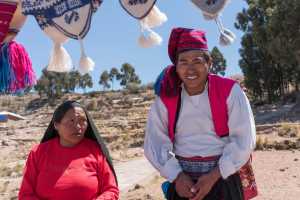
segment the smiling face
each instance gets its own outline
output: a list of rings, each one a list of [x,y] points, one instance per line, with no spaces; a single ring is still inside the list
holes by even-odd
[[[86,115],[83,109],[79,107],[73,107],[66,112],[64,116],[60,122],[55,122],[55,127],[59,135],[60,139],[60,143],[62,146],[69,147],[75,146],[77,144],[84,138],[84,135],[87,129],[88,124]]]
[[[208,54],[200,50],[190,50],[179,53],[176,66],[176,71],[180,79],[183,81],[185,89],[186,89],[189,95],[194,95],[202,93],[204,89],[211,64],[211,60]]]

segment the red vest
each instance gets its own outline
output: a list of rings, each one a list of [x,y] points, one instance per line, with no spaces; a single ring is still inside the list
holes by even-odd
[[[208,78],[208,93],[213,122],[216,134],[221,137],[229,136],[228,119],[227,99],[229,95],[235,82],[235,81],[215,75],[209,73]],[[160,91],[159,95],[162,101],[166,107],[168,112],[168,130],[169,136],[171,141],[174,142],[177,122],[181,104],[181,89],[180,87],[176,94],[177,95],[167,95]],[[244,200],[248,200],[257,196],[257,188],[254,177],[253,171],[251,165],[251,157],[248,162],[239,170],[239,174],[241,179],[244,195]],[[171,66],[164,71],[164,75],[168,76],[175,67]],[[160,80],[163,85],[164,81],[163,79],[169,77],[161,77]],[[170,82],[170,80],[167,81]]]
[[[209,74],[208,79],[208,93],[212,116],[216,134],[221,137],[228,136],[229,132],[229,129],[227,124],[228,118],[227,106],[226,101],[235,82],[230,79],[226,79],[215,75]],[[181,104],[181,94],[180,90],[176,96],[172,96],[162,95],[160,96],[162,101],[166,107],[168,111],[168,129],[170,140],[174,141],[175,132],[177,119]]]

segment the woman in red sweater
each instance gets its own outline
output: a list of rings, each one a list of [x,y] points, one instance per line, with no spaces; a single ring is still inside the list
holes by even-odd
[[[119,196],[119,191],[116,177],[108,151],[91,118],[85,109],[78,103],[74,101],[66,101],[57,108],[40,144],[34,147],[29,154],[24,171],[24,175],[19,194],[19,200],[40,200],[44,199],[51,200],[69,200],[73,199],[88,200],[117,200]]]

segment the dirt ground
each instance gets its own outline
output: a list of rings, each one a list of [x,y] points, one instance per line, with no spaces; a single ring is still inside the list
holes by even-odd
[[[300,200],[300,151],[298,150],[296,151],[256,151],[253,156],[253,164],[256,181],[259,190],[259,194],[254,200]],[[125,193],[121,194],[121,200],[142,200],[146,199],[151,200],[163,200],[164,198],[161,189],[161,183],[165,180],[158,175],[149,178],[142,183],[137,185],[132,189]]]

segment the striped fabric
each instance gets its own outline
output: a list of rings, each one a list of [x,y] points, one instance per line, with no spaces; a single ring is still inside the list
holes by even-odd
[[[178,159],[180,165],[185,173],[189,175],[194,181],[197,181],[198,178],[204,174],[206,174],[216,167],[217,167],[220,156],[204,157],[198,157],[186,158],[178,156],[175,157]]]
[[[196,49],[201,50],[208,51],[207,38],[206,40],[205,32],[200,30],[183,28],[174,28],[171,33],[169,40],[168,49],[169,56],[174,65],[176,61],[177,54],[183,51],[188,50]]]
[[[13,2],[1,1],[0,2],[0,44],[1,44],[6,36],[9,29],[10,22],[17,7],[17,4]]]

